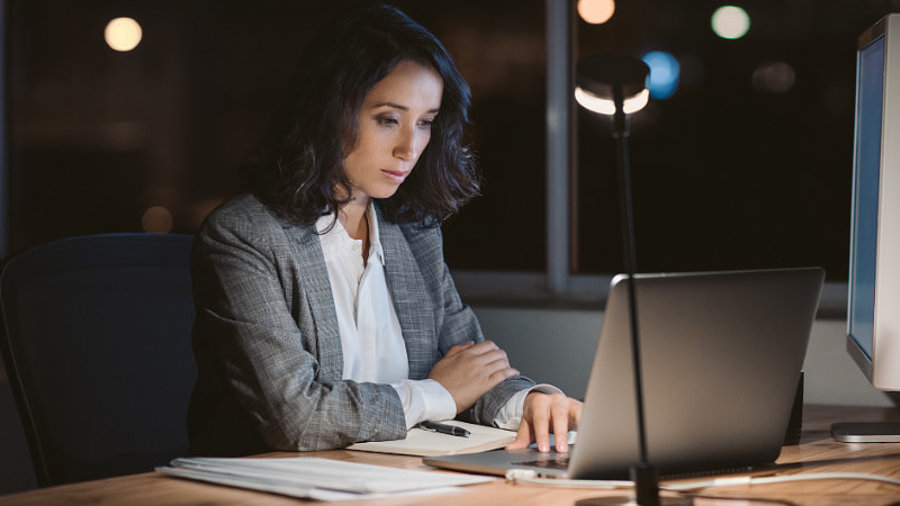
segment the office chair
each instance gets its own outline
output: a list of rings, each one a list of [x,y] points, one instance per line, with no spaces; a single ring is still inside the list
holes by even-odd
[[[0,346],[29,446],[39,487],[152,470],[187,451],[185,413],[196,374],[190,339],[194,315],[189,267],[192,238],[187,235],[109,234],[65,238],[30,249],[6,259],[0,267]]]

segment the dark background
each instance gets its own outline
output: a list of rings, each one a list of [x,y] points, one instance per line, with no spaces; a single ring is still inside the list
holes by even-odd
[[[169,210],[175,232],[194,232],[208,211],[235,192],[235,168],[250,151],[289,92],[286,84],[303,45],[335,11],[360,2],[279,0],[9,0],[6,33],[11,199],[9,241],[11,252],[66,235],[143,230],[151,206]],[[743,5],[751,17],[751,30],[740,40],[719,39],[710,28],[710,15],[721,3],[707,1],[621,0],[611,21],[599,26],[576,21],[576,54],[617,51],[639,56],[651,50],[667,50],[682,62],[682,78],[676,93],[668,100],[655,100],[632,120],[632,145],[639,269],[644,271],[823,265],[832,280],[846,280],[856,36],[896,6],[889,0],[757,1]],[[541,272],[545,264],[545,8],[543,0],[444,1],[395,2],[444,41],[473,89],[471,137],[485,175],[484,195],[445,226],[448,263],[455,269]],[[614,152],[607,125],[579,110],[573,227],[573,272],[608,273],[620,270]],[[136,50],[120,54],[107,47],[101,34],[108,20],[122,15],[139,20],[145,36]],[[785,62],[796,72],[795,85],[782,94],[754,88],[752,74],[762,63]]]
[[[721,2],[654,2],[652,9],[621,8],[622,17],[606,27],[582,28],[578,44],[582,55],[599,47],[640,54],[653,50],[666,50],[682,61],[682,84],[669,100],[651,102],[649,108],[633,117],[632,145],[638,260],[640,270],[692,270],[817,265],[826,267],[830,280],[847,280],[856,37],[892,8],[892,1],[848,1],[818,2],[789,0],[745,2],[742,6],[752,18],[749,33],[739,40],[720,39],[709,28],[709,17]],[[620,265],[617,248],[603,247],[616,223],[615,174],[609,167],[615,155],[604,131],[580,111],[580,178],[579,265],[586,271],[612,272]],[[768,62],[784,62],[795,70],[795,84],[785,93],[771,93],[753,86],[754,70]]]

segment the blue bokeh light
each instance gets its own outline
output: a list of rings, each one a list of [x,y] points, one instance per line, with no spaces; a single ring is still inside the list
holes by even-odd
[[[645,54],[642,59],[650,68],[650,72],[648,82],[648,87],[653,98],[663,100],[672,96],[677,89],[679,80],[680,70],[680,65],[677,59],[669,53],[664,51],[653,51]]]

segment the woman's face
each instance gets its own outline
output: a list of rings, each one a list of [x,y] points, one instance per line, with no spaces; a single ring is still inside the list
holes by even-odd
[[[433,68],[408,60],[403,60],[397,64],[390,73],[374,85],[364,98],[357,118],[358,126],[358,141],[344,160],[344,172],[351,185],[352,197],[358,203],[367,203],[369,198],[387,198],[393,195],[412,170],[431,137],[431,127],[439,111],[443,89],[443,80]]]

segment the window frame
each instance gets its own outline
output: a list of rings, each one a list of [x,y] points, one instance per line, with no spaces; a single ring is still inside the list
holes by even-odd
[[[10,223],[9,209],[11,192],[9,172],[9,154],[8,150],[9,132],[9,101],[7,83],[7,69],[8,37],[4,35],[0,44],[0,95],[0,141],[0,223],[3,228],[0,232],[0,258],[6,257],[9,253]],[[6,0],[0,0],[0,34],[8,34],[8,6]]]

